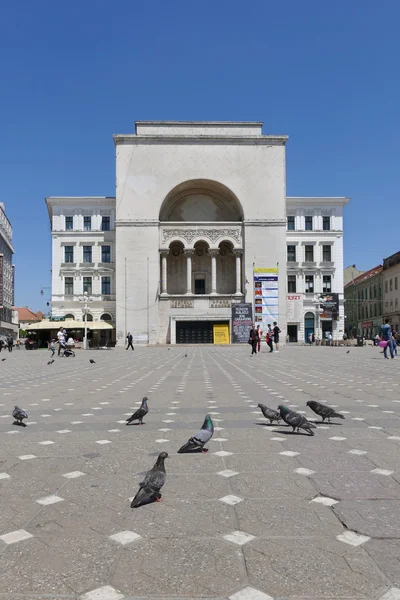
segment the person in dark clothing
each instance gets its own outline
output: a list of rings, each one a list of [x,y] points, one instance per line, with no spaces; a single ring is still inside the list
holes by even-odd
[[[257,347],[259,338],[257,330],[254,325],[253,325],[250,331],[249,336],[249,343],[250,341],[252,347],[252,351],[251,356],[254,354],[257,354]]]
[[[128,334],[126,338],[128,343],[126,350],[128,350],[130,347],[133,351],[134,350],[133,343],[133,336],[128,331]]]
[[[273,330],[273,340],[275,344],[275,351],[278,352],[279,352],[279,335],[281,332],[280,328],[278,327],[277,322],[274,322],[273,325],[274,325]]]
[[[12,352],[13,348],[13,338],[10,336],[8,336],[7,341],[8,351],[11,352]]]
[[[272,353],[273,351],[273,342],[272,338],[273,334],[272,331],[271,326],[272,325],[268,324],[268,330],[266,336],[266,342],[270,349],[269,352]]]

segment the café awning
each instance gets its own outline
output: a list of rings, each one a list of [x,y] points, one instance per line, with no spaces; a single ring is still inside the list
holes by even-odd
[[[67,319],[63,321],[51,321],[48,319],[43,319],[41,322],[33,323],[26,327],[26,331],[35,331],[54,330],[58,330],[61,326],[67,330],[84,329],[86,324],[82,321],[78,321],[73,319]],[[104,321],[87,321],[87,328],[91,330],[111,330],[115,328],[110,322]]]

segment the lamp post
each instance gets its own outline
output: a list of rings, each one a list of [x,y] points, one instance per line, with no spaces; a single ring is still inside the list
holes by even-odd
[[[92,301],[92,298],[88,296],[88,295],[87,291],[85,291],[82,298],[79,298],[79,301],[83,302],[84,306],[82,310],[84,315],[84,332],[83,349],[87,350],[87,319],[88,307],[88,303]]]
[[[320,335],[320,323],[321,321],[320,316],[323,311],[323,310],[320,305],[320,304],[323,300],[324,299],[319,296],[314,300],[315,309],[315,313],[317,318],[316,326],[317,332],[317,336],[322,342],[322,331],[321,334],[321,338]]]

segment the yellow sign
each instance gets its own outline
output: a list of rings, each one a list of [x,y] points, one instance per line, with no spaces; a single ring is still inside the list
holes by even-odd
[[[269,273],[274,273],[274,274],[278,273],[278,268],[254,268],[254,273],[262,273],[264,274]]]
[[[213,343],[216,344],[228,344],[230,343],[229,334],[229,325],[227,324],[216,324],[214,325],[213,326]]]

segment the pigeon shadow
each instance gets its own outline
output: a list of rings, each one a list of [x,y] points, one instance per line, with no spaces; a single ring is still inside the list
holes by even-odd
[[[256,425],[266,427],[274,427],[281,426],[277,423],[270,423],[268,422],[258,423],[259,422],[253,424]]]
[[[126,423],[126,426],[139,426],[143,424],[143,425],[146,423],[142,423],[142,424],[138,422],[134,422],[130,423]]]
[[[313,421],[314,424],[319,425],[328,425],[326,426],[334,425],[341,426],[344,424],[340,422],[336,422],[320,421]]]
[[[21,422],[14,421],[13,424],[14,425],[23,427],[27,427],[27,424],[25,424]]]
[[[284,430],[276,430],[276,433],[287,435],[295,435],[300,436],[313,437],[313,436],[305,432],[301,432]]]
[[[198,448],[196,449],[190,450],[183,452],[179,453],[179,452],[176,453],[183,454],[193,454],[202,453],[206,453],[210,450],[207,448],[202,448],[204,449]]]

